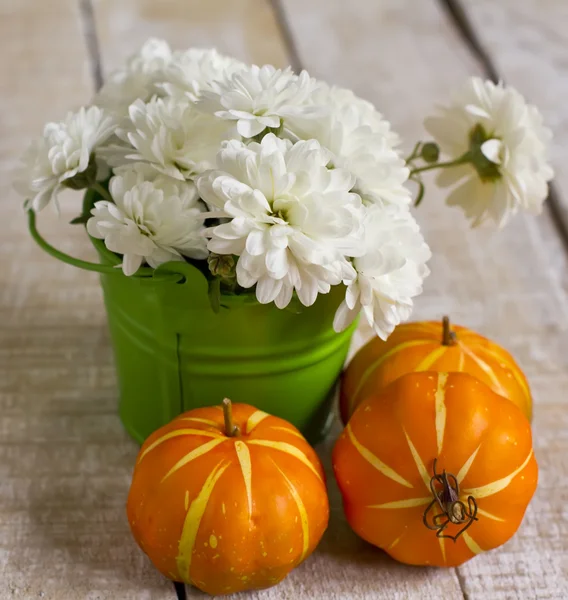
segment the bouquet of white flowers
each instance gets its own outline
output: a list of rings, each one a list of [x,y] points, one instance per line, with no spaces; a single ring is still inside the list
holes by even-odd
[[[60,123],[50,123],[26,155],[18,187],[25,196],[27,209],[37,212],[56,200],[61,188],[92,189],[98,200],[76,221],[86,223],[88,233],[117,255],[126,277],[171,261],[188,261],[206,275],[213,304],[218,307],[220,295],[255,294],[259,303],[286,308],[295,297],[306,307],[335,286],[344,286],[345,294],[332,322],[336,331],[345,329],[361,311],[379,336],[385,339],[401,321],[407,320],[428,270],[430,251],[411,212],[413,197],[405,184],[410,180],[418,186],[417,204],[425,193],[421,172],[442,168],[438,183],[453,187],[447,203],[461,206],[475,225],[490,217],[501,226],[519,208],[537,212],[544,201],[552,171],[547,162],[546,147],[550,137],[539,112],[512,89],[473,77],[447,107],[425,122],[433,141],[417,143],[408,158],[401,157],[398,136],[373,105],[350,92],[291,70],[245,64],[211,50],[171,51],[166,42],[150,39],[123,69],[113,72],[92,103]]]
[[[103,239],[108,249],[123,256],[122,267],[125,275],[133,275],[144,262],[153,267],[172,260],[209,261],[212,278],[230,279],[232,261],[218,260],[218,256],[234,257],[236,280],[231,292],[254,288],[258,301],[286,308],[295,293],[306,307],[333,285],[346,285],[346,296],[336,315],[335,326],[340,331],[362,310],[379,336],[384,337],[411,314],[412,298],[420,293],[430,252],[410,211],[411,197],[404,183],[427,169],[446,167],[440,183],[444,185],[466,180],[450,194],[448,204],[459,204],[476,224],[489,215],[502,225],[516,208],[540,209],[552,172],[545,159],[549,135],[538,112],[515,91],[473,78],[451,106],[425,123],[437,143],[419,144],[406,162],[397,149],[399,138],[372,105],[348,91],[316,80],[304,72],[246,65],[209,49],[172,52],[164,41],[150,40],[124,69],[114,72],[91,106],[69,115],[64,123],[50,123],[26,156],[21,188],[36,212],[55,200],[61,187],[94,187],[104,199],[96,203],[86,227],[91,236]],[[429,162],[425,168],[413,167],[417,158]],[[439,163],[439,148],[452,159]],[[108,190],[96,180],[105,179],[111,174]]]

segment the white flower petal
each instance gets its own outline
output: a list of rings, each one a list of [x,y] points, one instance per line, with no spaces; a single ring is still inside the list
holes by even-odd
[[[287,307],[292,299],[294,287],[288,282],[283,282],[280,291],[274,300],[276,306],[280,309]]]
[[[130,276],[134,275],[141,265],[143,261],[143,257],[138,255],[132,254],[125,254],[123,258],[122,267],[123,272],[126,276]]]
[[[256,293],[256,297],[261,304],[266,304],[272,302],[279,294],[283,286],[282,280],[276,280],[268,276],[264,276],[257,282]]]
[[[254,256],[257,256],[265,253],[266,251],[264,240],[264,232],[261,230],[252,230],[247,237],[245,246],[248,253]]]
[[[335,314],[333,324],[334,330],[339,333],[347,328],[357,317],[362,307],[358,304],[351,308],[347,305],[346,301],[343,301],[338,308]]]
[[[242,118],[237,121],[237,130],[240,135],[245,138],[250,138],[261,133],[265,129],[265,125],[264,125],[257,119],[242,119]]]
[[[488,140],[481,145],[481,151],[486,158],[492,162],[497,165],[501,164],[501,158],[500,156],[503,148],[503,144],[501,140],[493,139]]]

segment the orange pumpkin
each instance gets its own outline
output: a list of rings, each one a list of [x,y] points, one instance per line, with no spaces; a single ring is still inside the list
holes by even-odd
[[[279,582],[314,550],[327,526],[329,509],[323,470],[318,457],[297,429],[288,422],[244,404],[235,404],[224,411],[219,407],[201,408],[184,413],[151,435],[142,446],[135,468],[127,506],[128,519],[135,539],[154,564],[166,577],[193,585],[210,594],[223,594],[271,586]]]
[[[399,378],[375,397],[369,397],[359,405],[334,447],[333,464],[347,519],[354,531],[364,539],[383,549],[399,562],[417,565],[457,566],[478,554],[501,545],[517,531],[537,484],[537,464],[533,454],[530,423],[518,408],[468,373],[410,373]]]
[[[464,327],[456,326],[451,330],[446,316],[442,322],[423,322],[409,323],[398,326],[386,342],[378,338],[373,339],[360,349],[343,374],[340,395],[340,410],[343,423],[347,423],[358,404],[369,395],[373,395],[403,374],[416,371],[466,372],[490,386],[494,391],[510,400],[521,409],[528,419],[532,418],[532,400],[528,383],[522,371],[508,352],[490,340]]]

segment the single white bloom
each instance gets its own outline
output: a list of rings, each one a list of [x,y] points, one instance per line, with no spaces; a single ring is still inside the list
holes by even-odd
[[[225,80],[216,84],[213,91],[203,91],[203,99],[200,103],[202,110],[211,112],[223,119],[236,121],[238,133],[245,138],[251,138],[268,128],[278,128],[286,118],[303,116],[308,118],[319,113],[320,108],[307,102],[315,83],[305,71],[296,76],[290,68],[281,70],[269,65],[261,66],[253,65],[246,68],[237,70]]]
[[[155,86],[168,95],[178,97],[185,97],[194,102],[199,100],[204,90],[212,91],[215,82],[223,82],[233,74],[246,68],[245,64],[238,60],[221,54],[214,49],[204,49],[192,48],[182,52],[175,52],[172,59],[164,70],[163,81]]]
[[[100,151],[112,167],[119,167],[132,162],[142,162],[147,163],[162,173],[179,180],[192,179],[198,174],[214,166],[216,156],[222,141],[234,136],[234,129],[230,123],[200,111],[187,99],[154,97],[147,103],[137,99],[129,108],[128,118],[124,119],[116,133],[121,142],[110,145]]]
[[[180,182],[153,172],[143,165],[134,166],[111,179],[109,189],[114,202],[104,201],[96,202],[87,225],[88,234],[103,241],[109,250],[123,255],[122,270],[126,276],[133,275],[144,262],[154,268],[168,261],[182,261],[184,256],[195,259],[205,259],[209,255],[206,246],[207,241],[203,235],[204,226],[203,212],[205,208],[200,201],[194,183]]]
[[[127,114],[128,106],[137,99],[148,100],[159,90],[155,85],[164,81],[164,72],[173,59],[173,54],[166,41],[153,38],[149,38],[139,51],[128,58],[125,67],[117,69],[109,75],[101,89],[95,97],[94,103],[107,109],[119,115]]]
[[[411,201],[411,194],[404,185],[408,178],[409,171],[396,148],[399,142],[399,136],[391,130],[390,123],[376,110],[372,104],[356,96],[349,90],[318,83],[309,98],[312,104],[320,108],[318,117],[309,119],[299,116],[289,120],[288,127],[294,134],[303,139],[316,139],[332,152],[334,165],[349,170],[357,177],[356,190],[368,203],[409,205]]]
[[[547,182],[553,177],[553,171],[548,162],[548,147],[552,136],[550,130],[544,127],[541,114],[534,106],[527,104],[525,100],[515,89],[473,77],[454,97],[450,105],[439,109],[439,114],[425,120],[426,128],[450,160],[455,160],[470,152],[472,162],[456,167],[450,167],[443,170],[438,179],[441,186],[451,186],[459,183],[448,197],[448,204],[460,206],[475,227],[490,217],[501,227],[520,209],[537,214],[541,209],[548,192]]]
[[[429,272],[426,262],[430,259],[431,253],[421,234],[418,225],[408,210],[402,207],[373,205],[368,207],[365,222],[365,254],[352,260],[357,274],[355,278],[345,281],[347,287],[345,299],[338,309],[334,322],[334,328],[338,331],[345,329],[357,316],[361,311],[380,338],[385,340],[399,323],[409,318],[413,307],[413,298],[422,292],[422,282]]]
[[[275,302],[278,307],[284,307],[290,302],[294,289],[303,305],[312,305],[319,293],[327,293],[331,287],[356,274],[346,256],[357,256],[363,252],[362,235],[364,210],[359,196],[350,192],[355,179],[344,169],[328,169],[329,153],[315,140],[292,143],[268,133],[260,143],[227,142],[217,158],[218,169],[204,174],[196,181],[201,196],[212,208],[231,220],[208,230],[210,251],[220,254],[233,254],[239,256],[237,267],[237,283],[246,288],[256,285],[256,296],[261,303]]]
[[[26,205],[36,211],[40,211],[52,201],[56,201],[58,192],[67,184],[72,185],[73,178],[86,171],[92,163],[91,158],[95,150],[111,136],[116,126],[115,120],[103,110],[95,106],[82,108],[76,113],[69,113],[65,121],[57,123],[51,122],[45,126],[42,136],[34,141],[22,157],[22,164],[16,177],[15,188],[26,197]]]

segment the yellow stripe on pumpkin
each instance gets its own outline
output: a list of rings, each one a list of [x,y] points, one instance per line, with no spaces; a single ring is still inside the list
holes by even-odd
[[[484,551],[473,539],[469,533],[465,532],[462,535],[462,536],[466,544],[472,553],[476,555],[483,553]]]
[[[438,456],[441,454],[443,445],[444,434],[446,422],[446,407],[445,403],[446,385],[448,377],[448,373],[439,373],[438,375],[437,388],[435,394],[435,422]]]
[[[170,469],[162,479],[161,484],[174,473],[181,468],[197,458],[206,454],[223,442],[227,441],[227,438],[222,437],[218,439],[214,439],[194,449],[183,457]]]
[[[400,542],[404,535],[405,535],[406,531],[404,532],[396,538],[395,539],[387,548],[389,550],[393,548]]]
[[[481,443],[474,451],[467,460],[462,467],[458,473],[456,477],[458,484],[461,484],[463,480],[466,476],[470,469],[480,449]]]
[[[431,352],[415,367],[414,372],[420,372],[429,370],[435,362],[437,362],[446,352],[449,346],[440,346]]]
[[[407,323],[399,327],[405,332],[407,332],[411,330],[415,330],[426,333],[439,335],[441,340],[442,331],[441,328],[441,323],[437,322],[410,322],[412,323]]]
[[[249,418],[247,421],[245,429],[245,433],[249,434],[257,425],[270,415],[265,412],[260,410],[256,410]]]
[[[463,348],[460,347],[460,356],[457,371],[462,372],[464,371],[465,363],[465,353],[463,352]]]
[[[192,421],[208,425],[214,427],[219,428],[220,424],[212,420],[194,417],[180,417],[176,420],[183,421]]]
[[[272,429],[281,431],[286,432],[295,436],[303,440],[305,439],[303,435],[300,432],[293,429],[289,427],[281,426],[271,426],[270,429]]]
[[[403,500],[387,502],[387,503],[373,505],[369,505],[368,508],[379,509],[400,509],[411,508],[421,506],[429,503],[432,501],[432,497],[431,496],[427,497],[417,498],[412,498]]]
[[[320,475],[314,466],[303,452],[295,446],[286,442],[273,441],[267,440],[252,439],[248,441],[248,445],[256,445],[269,448],[283,452],[284,452],[298,459],[305,465],[321,480],[322,480]]]
[[[428,473],[420,456],[417,450],[410,439],[410,438],[405,430],[403,430],[413,458],[416,465],[418,471],[427,489],[430,490],[430,483],[431,477]]]
[[[519,467],[509,475],[505,477],[482,486],[463,490],[463,494],[474,496],[476,499],[490,496],[502,491],[508,487],[513,479],[527,466],[533,454],[533,450],[531,449],[530,453],[520,467]]]
[[[139,464],[147,454],[166,441],[173,438],[181,436],[188,436],[192,435],[216,438],[224,438],[220,433],[203,430],[193,429],[176,429],[165,434],[156,440],[142,452],[138,460]]]
[[[250,452],[247,446],[244,442],[237,440],[235,443],[235,448],[242,473],[246,491],[249,515],[249,517],[252,516],[252,472]]]
[[[458,343],[467,356],[468,356],[478,365],[481,370],[485,372],[491,381],[493,386],[498,392],[501,395],[507,397],[507,393],[494,371],[485,361],[480,358],[471,350],[461,342]]]
[[[209,475],[197,497],[192,501],[187,512],[184,523],[178,547],[178,554],[176,561],[179,573],[188,580],[191,581],[190,571],[193,551],[200,523],[216,484],[230,464],[221,460],[216,466]]]
[[[357,388],[351,397],[349,405],[350,409],[357,404],[356,400],[371,374],[372,374],[374,370],[381,366],[381,364],[394,355],[408,348],[432,344],[432,340],[413,340],[404,342],[392,348],[369,365],[362,375]]]
[[[505,522],[505,519],[498,517],[495,515],[485,510],[478,507],[477,509],[477,513],[482,516],[484,516],[492,520],[494,520],[500,522]]]
[[[479,350],[485,353],[504,364],[512,373],[514,378],[521,388],[528,402],[532,398],[527,383],[520,370],[510,358],[501,355],[497,352],[486,347],[479,347]]]
[[[300,559],[301,562],[305,557],[309,548],[309,524],[308,515],[300,495],[294,485],[276,463],[274,463],[276,468],[281,474],[286,483],[289,490],[296,504],[299,513],[302,530],[302,536],[303,542],[302,553]]]
[[[439,543],[442,556],[443,562],[446,563],[446,558],[445,539],[443,538],[438,538],[438,541]]]
[[[387,465],[360,443],[355,436],[349,423],[345,430],[351,442],[360,455],[376,469],[390,479],[408,488],[413,488],[413,485],[401,476],[393,469]]]

